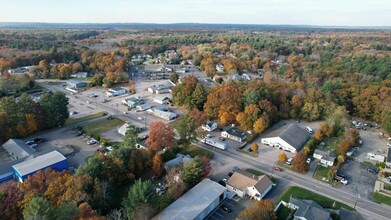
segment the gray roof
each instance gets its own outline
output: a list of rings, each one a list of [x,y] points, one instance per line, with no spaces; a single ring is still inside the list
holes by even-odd
[[[310,137],[306,131],[297,125],[295,124],[291,124],[279,137],[289,144],[297,150],[301,150],[299,149],[304,146],[304,145]]]
[[[323,148],[319,148],[321,149],[315,149],[314,154],[317,154],[322,156],[322,159],[329,161],[333,161],[335,160],[337,156],[335,151],[330,151]]]
[[[347,219],[345,220],[357,220],[361,219],[360,215],[357,212],[348,210],[344,208],[341,208],[339,212],[339,219],[343,220]]]
[[[216,198],[217,198],[226,191],[226,188],[219,184],[209,179],[204,179],[185,194],[178,199],[165,209],[159,214],[152,219],[157,220],[190,220],[194,219],[202,212],[214,202]]]
[[[389,148],[388,149],[388,150],[386,162],[391,163],[391,147]]]
[[[330,211],[323,209],[320,205],[315,202],[311,200],[303,200],[296,198],[292,197],[289,202],[299,207],[296,211],[294,215],[296,217],[300,217],[304,218],[308,220],[327,220],[331,219],[330,216]]]
[[[171,167],[173,167],[177,166],[181,164],[185,164],[189,162],[192,158],[188,155],[178,154],[180,153],[178,153],[175,158],[171,160],[166,162],[165,164],[164,162],[164,167],[167,169]]]
[[[28,157],[36,152],[35,149],[31,148],[30,146],[26,145],[24,141],[19,139],[10,139],[1,146],[11,155],[16,159],[20,159],[23,158]]]
[[[33,159],[27,160],[18,164],[11,166],[16,170],[23,176],[32,173],[36,171],[50,166],[61,161],[66,160],[66,159],[62,154],[57,151],[53,151],[37,157]]]
[[[242,139],[245,139],[247,137],[247,133],[244,132],[236,128],[232,127],[233,128],[228,129],[226,132],[231,135],[238,137]]]

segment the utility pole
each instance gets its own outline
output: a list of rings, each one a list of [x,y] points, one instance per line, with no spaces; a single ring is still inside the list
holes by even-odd
[[[354,205],[354,209],[355,209],[358,201],[360,197],[360,194],[357,194],[357,197]]]

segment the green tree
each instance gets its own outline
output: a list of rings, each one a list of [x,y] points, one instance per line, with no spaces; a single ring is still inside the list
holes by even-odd
[[[77,206],[73,203],[69,202],[70,203],[65,203],[55,210],[55,219],[58,220],[69,220],[79,216],[79,210]]]
[[[183,172],[183,180],[186,184],[189,189],[201,181],[204,176],[204,165],[200,158],[198,156],[186,164],[184,165]]]
[[[179,75],[177,73],[173,73],[169,76],[171,77],[169,78],[171,82],[173,82],[175,85],[177,83],[179,79]]]
[[[125,147],[134,148],[139,141],[139,140],[137,132],[138,132],[136,127],[134,125],[130,125],[127,127],[127,131],[124,138],[123,142],[123,146]]]
[[[157,196],[155,188],[152,182],[149,180],[143,182],[140,178],[130,187],[127,197],[123,198],[122,205],[124,209],[125,213],[128,217],[130,219],[132,219],[132,217],[135,213],[137,208],[147,204],[151,204],[151,205],[157,200]]]
[[[51,205],[50,201],[45,198],[39,197],[34,197],[24,208],[23,213],[23,217],[26,219],[55,219],[54,217],[55,211],[52,204]]]
[[[59,91],[57,91],[52,94],[51,93],[47,93],[41,96],[40,102],[43,112],[45,116],[45,123],[47,128],[62,126],[65,124],[65,120],[69,118],[68,105],[69,104],[68,99],[65,95],[65,94]]]
[[[198,126],[195,120],[187,115],[184,116],[179,119],[179,120],[174,126],[180,136],[179,143],[183,144],[184,146],[188,146],[191,142],[192,141],[196,139],[196,130]]]
[[[327,121],[328,123],[332,128],[335,134],[337,134],[342,131],[343,131],[343,129],[349,125],[349,115],[344,106],[339,106],[327,117]]]
[[[203,85],[199,83],[198,82],[193,93],[192,94],[188,104],[189,109],[194,109],[203,110],[204,102],[205,104],[206,100],[207,94]]]

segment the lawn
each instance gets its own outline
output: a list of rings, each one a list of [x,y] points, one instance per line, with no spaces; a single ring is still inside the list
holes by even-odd
[[[335,150],[334,151],[338,152],[338,150],[340,147],[339,145],[342,140],[343,140],[343,136],[341,135],[342,136],[334,137],[330,138],[325,144],[326,148],[330,150],[331,151]]]
[[[114,118],[110,120],[106,119],[103,119],[89,123],[83,126],[83,130],[84,130],[89,134],[95,135],[96,136],[100,136],[102,133],[118,127],[123,125],[124,123],[123,121],[117,118],[113,117]]]
[[[374,192],[372,195],[373,200],[377,202],[383,203],[387,205],[391,206],[391,197],[387,196],[377,192]]]
[[[289,215],[292,211],[292,210],[283,205],[281,205],[276,214],[277,214],[277,219],[280,220],[287,220],[287,219]],[[291,218],[293,217],[289,218],[289,219],[293,219]]]
[[[179,153],[186,155],[190,155],[193,158],[197,156],[201,157],[204,156],[205,156],[211,159],[214,157],[214,154],[211,152],[198,147],[193,145],[188,146],[190,147],[185,147],[181,146],[180,145],[179,150],[180,148]]]
[[[95,114],[94,114],[83,117],[77,118],[68,118],[65,123],[66,126],[69,125],[77,124],[83,122],[98,118],[107,115],[107,112],[100,112]]]
[[[345,208],[349,210],[355,210],[349,206],[331,199],[318,194],[313,192],[296,186],[292,186],[280,197],[276,203],[277,204],[282,200],[286,202],[289,202],[290,197],[293,196],[300,199],[305,199],[312,200],[316,202],[324,208],[336,209],[340,209],[341,207]]]
[[[316,178],[322,180],[323,180],[323,178],[329,179],[328,176],[329,170],[332,168],[321,166],[323,165],[318,165],[318,166],[315,172],[314,173],[314,178]]]
[[[260,176],[265,174],[257,170],[252,169],[248,168],[250,169],[246,169],[246,171],[257,176]]]

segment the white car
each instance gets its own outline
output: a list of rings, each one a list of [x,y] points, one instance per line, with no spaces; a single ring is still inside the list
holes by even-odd
[[[307,126],[306,128],[305,126],[305,129],[308,133],[313,134],[313,129]]]
[[[291,165],[293,158],[289,158],[286,162],[286,164]]]
[[[92,145],[98,143],[95,139],[92,139],[88,141],[87,142],[88,145]]]
[[[391,147],[391,143],[387,143],[387,146],[390,147]]]
[[[75,111],[74,111],[69,114],[71,115],[75,115],[79,113]]]
[[[306,162],[309,164],[311,163],[311,158],[307,158]]]

